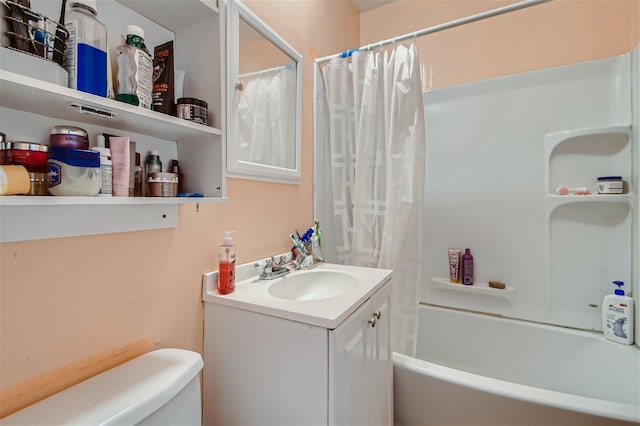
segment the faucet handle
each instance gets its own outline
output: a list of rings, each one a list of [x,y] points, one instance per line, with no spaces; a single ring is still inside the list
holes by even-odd
[[[255,269],[256,268],[263,268],[262,275],[267,274],[272,272],[273,261],[273,257],[264,260],[264,264],[263,262],[257,262],[253,265]]]

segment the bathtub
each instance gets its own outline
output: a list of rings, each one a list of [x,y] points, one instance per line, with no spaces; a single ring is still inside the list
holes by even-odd
[[[502,318],[421,304],[419,311],[419,335],[416,359],[394,352],[394,408],[396,425],[604,425],[608,426],[640,424],[640,349],[636,346],[621,345],[604,339],[601,333],[584,331]]]

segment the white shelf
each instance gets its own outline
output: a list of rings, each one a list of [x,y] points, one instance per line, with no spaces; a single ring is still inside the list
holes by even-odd
[[[630,125],[627,124],[621,125],[593,128],[586,128],[563,131],[551,133],[545,135],[545,150],[546,158],[549,158],[556,146],[568,140],[584,137],[615,135],[630,135]]]
[[[633,200],[633,194],[602,194],[580,195],[563,195],[549,194],[547,197],[547,201],[548,211],[551,212],[556,208],[563,205],[581,203],[627,203],[631,204]]]
[[[227,202],[228,198],[194,197],[90,197],[44,196],[4,196],[0,198],[0,207],[21,206],[44,206],[93,205],[161,205],[184,204],[200,204],[223,203]]]
[[[448,278],[432,277],[431,281],[436,284],[435,288],[455,291],[475,293],[504,298],[510,300],[512,299],[514,291],[514,287],[507,286],[503,289],[491,288],[487,282],[474,282],[473,285],[466,285],[459,283],[451,283]]]
[[[11,133],[41,138],[44,128],[47,135],[52,122],[65,121],[99,132],[137,135],[144,149],[165,149],[185,170],[185,190],[202,193],[202,198],[172,197],[84,197],[18,196],[0,197],[0,242],[21,241],[169,228],[178,226],[179,204],[205,204],[226,202],[223,132],[220,128],[202,125],[165,114],[83,92],[26,75],[29,68],[3,57],[0,61],[0,107],[6,109]],[[101,15],[106,26],[118,30],[122,23],[144,21],[147,34],[152,34],[158,43],[173,39],[176,50],[176,66],[186,70],[189,80],[188,88],[208,100],[211,117],[221,117],[222,62],[221,57],[220,16],[216,0],[172,0],[164,1],[118,0],[104,3]],[[193,53],[207,51],[206,61],[192,60]],[[9,49],[0,48],[1,54]]]
[[[215,0],[191,0],[167,1],[117,0],[118,2],[142,15],[147,17],[160,25],[172,31],[176,32],[182,29],[189,27],[220,13]]]
[[[56,84],[46,82],[12,72],[0,69],[0,92],[2,96],[0,100],[1,106],[9,108],[72,121],[80,121],[85,123],[139,133],[163,139],[178,140],[204,136],[221,135],[221,130],[157,112],[61,86]],[[81,105],[110,114],[113,118],[105,116],[83,113],[71,104]]]

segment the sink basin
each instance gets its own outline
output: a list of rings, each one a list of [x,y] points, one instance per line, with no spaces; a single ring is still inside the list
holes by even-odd
[[[298,271],[285,276],[271,284],[268,291],[271,296],[282,299],[297,301],[313,301],[327,299],[343,295],[357,289],[360,285],[355,277],[345,272],[332,270],[315,270],[311,271]]]

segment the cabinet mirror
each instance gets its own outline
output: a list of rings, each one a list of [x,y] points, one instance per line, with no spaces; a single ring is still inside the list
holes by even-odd
[[[302,70],[301,55],[263,22],[239,0],[227,0],[227,36],[228,40],[227,63],[227,176],[297,184],[300,178],[300,144],[301,74]]]

